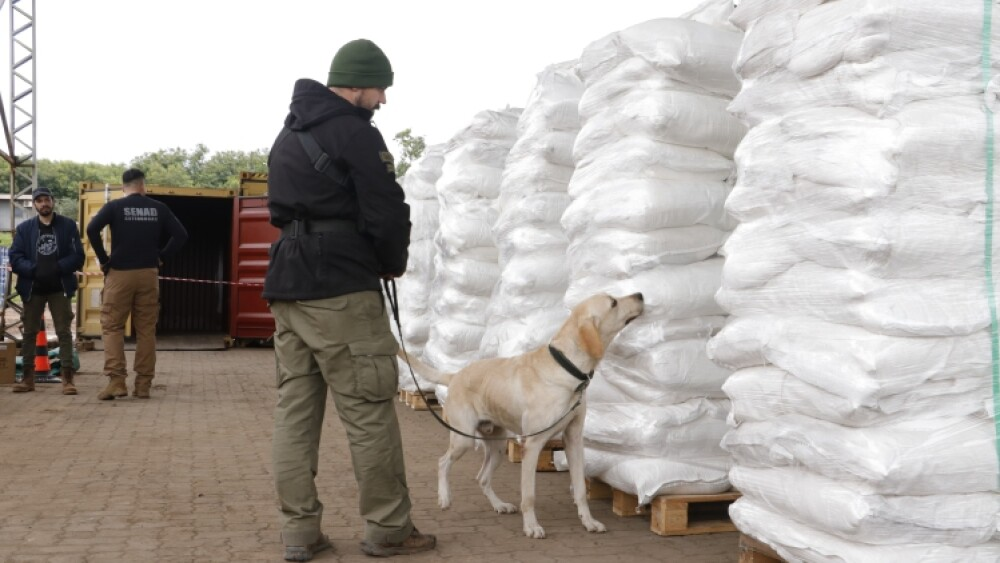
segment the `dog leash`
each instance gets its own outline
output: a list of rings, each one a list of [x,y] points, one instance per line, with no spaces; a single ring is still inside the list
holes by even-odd
[[[521,441],[526,438],[542,434],[555,427],[581,404],[583,395],[582,391],[587,387],[588,380],[577,388],[581,393],[575,404],[568,409],[564,414],[551,425],[540,431],[528,434],[499,437],[487,437],[468,434],[455,428],[437,414],[434,409],[428,409],[438,422],[450,431],[459,435],[477,440],[507,440],[511,437]],[[400,320],[398,298],[394,279],[383,279],[382,281],[394,320],[397,327],[401,347],[407,359],[409,355],[406,350]],[[422,399],[427,403],[427,398],[416,379],[412,366],[406,361],[407,365],[414,383]]]

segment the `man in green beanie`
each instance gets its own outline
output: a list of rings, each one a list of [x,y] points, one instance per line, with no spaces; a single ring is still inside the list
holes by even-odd
[[[399,426],[395,411],[398,376],[396,341],[391,332],[379,280],[396,278],[406,271],[410,230],[409,207],[395,178],[394,162],[379,131],[370,124],[374,111],[386,102],[385,89],[393,84],[393,72],[387,56],[371,40],[359,39],[346,44],[334,55],[326,86],[308,78],[296,81],[285,126],[271,149],[268,177],[270,222],[281,230],[281,237],[272,246],[263,295],[268,300],[277,325],[274,337],[278,392],[273,440],[273,461],[286,561],[305,561],[332,545],[321,529],[323,506],[318,497],[314,480],[318,470],[319,446],[328,388],[347,434],[365,527],[361,550],[372,557],[410,554],[434,548],[435,536],[420,533],[413,527]]]

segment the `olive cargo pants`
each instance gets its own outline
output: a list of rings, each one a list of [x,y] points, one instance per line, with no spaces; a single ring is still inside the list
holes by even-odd
[[[394,408],[398,385],[397,343],[391,333],[381,292],[366,291],[325,299],[302,301],[273,301],[270,306],[276,322],[274,343],[277,365],[278,394],[272,448],[276,489],[281,511],[282,538],[285,545],[307,545],[313,543],[321,529],[323,504],[319,501],[314,479],[318,471],[319,448],[328,388],[332,390],[334,403],[347,435],[359,495],[360,513],[365,522],[364,539],[378,543],[403,541],[414,529],[410,519],[411,504],[406,480],[401,436]]]

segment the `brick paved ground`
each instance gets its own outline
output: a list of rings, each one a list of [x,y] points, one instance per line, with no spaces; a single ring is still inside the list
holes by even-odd
[[[82,352],[78,397],[62,397],[57,385],[43,385],[38,392],[17,395],[0,385],[0,562],[282,561],[270,467],[271,408],[274,402],[272,350],[236,349],[216,352],[161,352],[152,400],[97,401],[96,395],[103,385],[100,352]],[[738,539],[735,533],[667,538],[650,533],[647,519],[614,517],[607,501],[592,501],[592,511],[610,528],[607,534],[588,534],[579,523],[569,492],[568,473],[538,474],[538,516],[549,538],[535,541],[522,535],[520,515],[493,514],[474,479],[479,463],[478,455],[467,455],[453,469],[454,506],[446,512],[436,508],[436,460],[446,447],[446,433],[427,412],[414,411],[397,402],[403,429],[415,522],[422,531],[438,534],[438,551],[399,559],[404,561],[521,562],[682,561],[686,563],[736,562]],[[371,561],[358,551],[361,527],[356,508],[356,490],[341,427],[330,403],[318,482],[326,510],[324,525],[336,548],[318,555],[316,561]],[[495,488],[505,500],[518,503],[518,466],[507,461],[497,472]]]

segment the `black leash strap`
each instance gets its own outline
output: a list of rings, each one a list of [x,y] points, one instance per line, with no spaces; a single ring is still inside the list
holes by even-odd
[[[397,327],[401,347],[405,356],[409,357],[404,344],[403,332],[401,328],[397,293],[394,279],[383,279],[382,283],[385,289],[386,297],[389,302],[393,318]],[[433,409],[428,409],[438,422],[450,431],[463,436],[478,440],[507,440],[511,437],[487,437],[469,434],[455,428],[442,419]],[[529,434],[511,436],[520,441],[526,438],[542,434],[556,426],[582,403],[582,393],[573,406],[550,426],[540,431]],[[427,403],[427,398],[416,379],[412,366],[407,361],[407,365],[414,383],[422,399]],[[590,380],[578,387],[578,391],[582,391]]]

